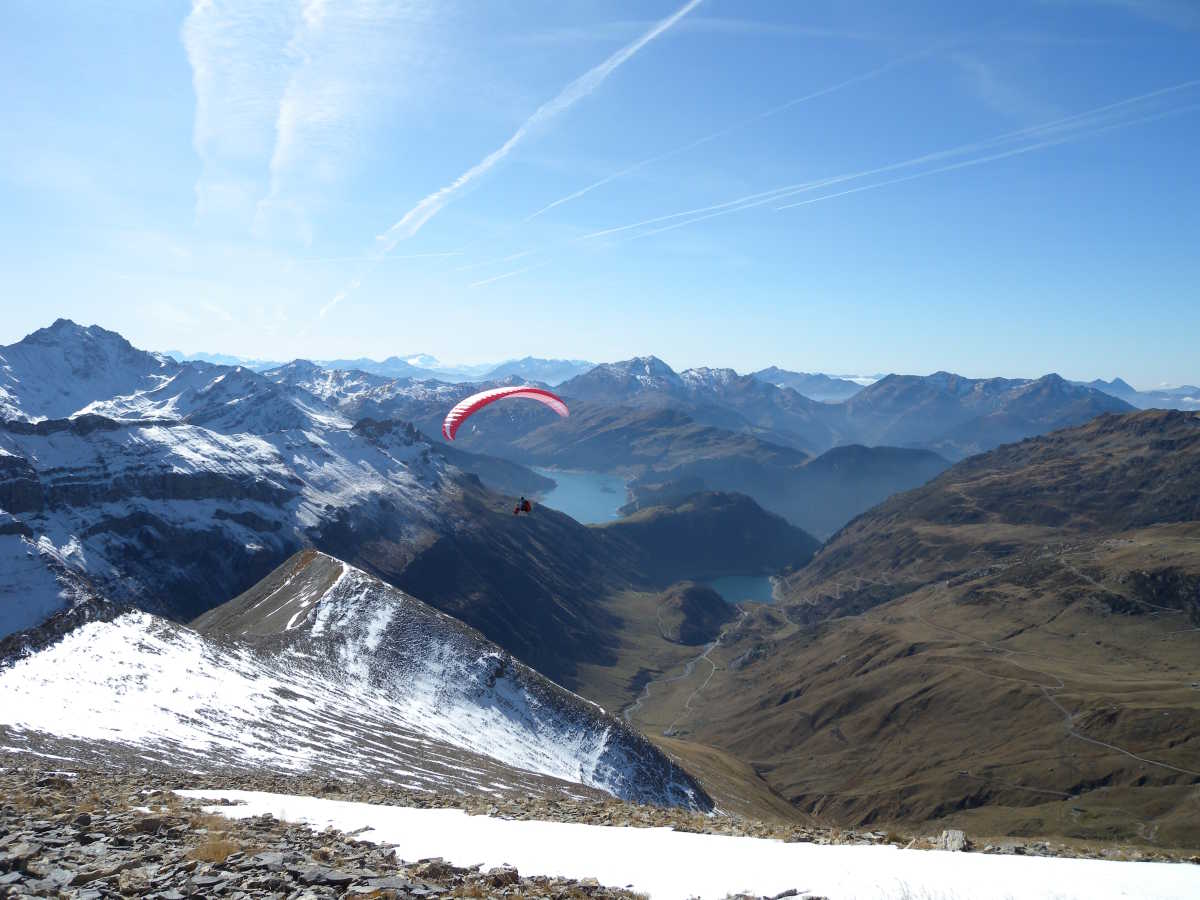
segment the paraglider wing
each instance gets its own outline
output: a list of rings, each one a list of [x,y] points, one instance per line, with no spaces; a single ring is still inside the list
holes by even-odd
[[[461,424],[475,412],[499,400],[513,398],[520,398],[536,400],[547,406],[560,416],[565,417],[569,416],[569,410],[561,398],[549,391],[531,386],[512,386],[483,391],[470,396],[456,404],[445,417],[442,428],[442,433],[447,440],[453,441]]]

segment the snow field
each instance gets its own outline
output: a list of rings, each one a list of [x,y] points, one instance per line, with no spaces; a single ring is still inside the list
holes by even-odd
[[[462,810],[405,808],[259,792],[186,790],[177,793],[188,798],[235,801],[242,805],[207,807],[207,812],[238,818],[270,814],[282,820],[348,832],[366,828],[358,839],[397,845],[397,856],[409,861],[438,856],[457,866],[514,864],[521,874],[597,879],[606,886],[628,886],[658,900],[693,897],[718,898],[741,891],[770,896],[791,889],[841,900],[918,900],[1130,900],[1194,900],[1200,896],[1200,865],[990,855],[897,849],[890,846],[835,846],[677,832],[664,828],[643,829],[469,816]]]

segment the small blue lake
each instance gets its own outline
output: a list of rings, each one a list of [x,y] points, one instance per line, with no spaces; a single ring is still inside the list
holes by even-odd
[[[593,524],[610,522],[619,517],[619,508],[627,502],[626,480],[618,475],[597,472],[534,468],[536,472],[557,482],[556,487],[544,494],[539,500],[541,504],[564,513],[584,524]]]
[[[728,603],[732,604],[747,601],[769,604],[774,603],[771,578],[765,575],[731,575],[702,582],[717,591]]]

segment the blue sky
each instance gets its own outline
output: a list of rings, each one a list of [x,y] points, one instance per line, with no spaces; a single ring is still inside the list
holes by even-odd
[[[456,3],[451,0],[56,4],[12,0],[0,6],[0,344],[63,316],[120,330],[138,346],[283,359],[429,352],[454,363],[533,355],[607,360],[654,352],[673,365],[769,366],[842,373],[953,370],[969,375],[1125,377],[1139,386],[1200,381],[1200,176],[1200,5],[1190,0],[1013,0],[971,3],[878,0]]]

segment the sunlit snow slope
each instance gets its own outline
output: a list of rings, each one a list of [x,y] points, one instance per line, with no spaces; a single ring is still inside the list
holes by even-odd
[[[0,670],[0,747],[91,761],[116,757],[168,768],[329,773],[352,778],[376,778],[425,789],[548,791],[565,781],[634,801],[708,809],[712,804],[696,783],[635,731],[517,662],[472,629],[350,566],[309,550],[294,557],[249,592],[197,620],[195,631],[139,611],[79,627],[55,644]]]
[[[226,800],[239,805],[213,805],[208,812],[239,818],[266,813],[318,829],[332,827],[371,842],[396,844],[397,854],[408,859],[439,856],[456,865],[514,865],[521,874],[597,879],[604,885],[627,886],[656,900],[742,896],[824,896],[841,900],[1013,900],[1191,900],[1200,894],[1200,866],[1182,864],[1029,857],[1008,855],[900,849],[889,845],[829,845],[678,832],[665,828],[625,828],[562,822],[516,821],[467,814],[457,809],[414,809],[246,791],[182,791],[185,796]]]

